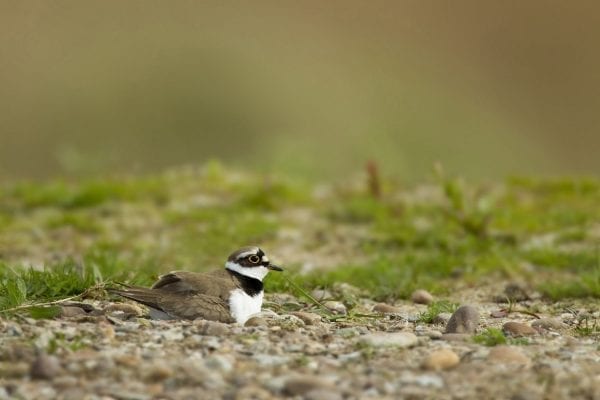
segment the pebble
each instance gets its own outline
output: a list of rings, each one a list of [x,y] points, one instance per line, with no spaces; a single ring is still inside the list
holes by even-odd
[[[283,390],[287,395],[294,396],[303,396],[312,391],[321,390],[333,391],[335,388],[332,383],[319,377],[307,375],[297,376],[286,379]]]
[[[263,318],[259,317],[250,317],[244,324],[245,327],[257,327],[264,326],[262,327],[268,326],[268,322]]]
[[[535,329],[528,325],[523,323],[516,322],[510,321],[512,322],[507,322],[502,326],[502,330],[506,336],[519,337],[532,336],[538,333]]]
[[[73,306],[62,306],[60,310],[60,317],[65,318],[77,317],[78,316],[85,315],[86,313],[82,308]]]
[[[525,365],[529,365],[532,361],[518,349],[513,346],[499,345],[491,349],[487,357],[487,360],[492,363],[508,364]]]
[[[559,331],[564,330],[569,327],[561,321],[557,319],[553,318],[541,318],[532,322],[531,326],[535,329],[542,330],[546,330]]]
[[[360,342],[367,344],[374,347],[410,347],[415,346],[418,342],[417,336],[411,332],[395,332],[391,333],[383,332],[376,332],[365,335],[360,338]]]
[[[127,316],[137,316],[137,317],[141,316],[145,313],[142,308],[134,304],[122,303],[113,303],[104,308],[104,312],[108,314],[116,314],[121,313]]]
[[[202,335],[213,336],[218,336],[225,335],[229,333],[231,329],[229,325],[227,324],[214,321],[199,320],[194,321],[194,325],[197,329],[197,332]]]
[[[419,304],[430,304],[434,299],[432,295],[427,291],[422,289],[418,289],[413,292],[411,296],[411,299],[414,303]]]
[[[465,305],[458,308],[452,315],[446,326],[445,333],[467,333],[471,334],[475,332],[479,322],[479,314],[478,309],[474,307],[469,305]]]
[[[58,358],[52,355],[40,354],[36,358],[31,364],[29,372],[32,379],[51,379],[61,374],[63,371]]]
[[[433,318],[433,323],[436,324],[442,325],[446,325],[450,319],[452,315],[451,313],[443,312],[444,313],[440,313]]]
[[[302,320],[306,325],[315,325],[320,322],[321,322],[321,316],[317,314],[309,312],[297,311],[290,313],[290,314],[295,316]]]
[[[347,309],[345,305],[341,302],[337,301],[326,301],[324,304],[325,308],[326,307],[334,313],[336,314],[345,315],[347,314]]]
[[[453,367],[459,364],[460,360],[459,356],[455,352],[450,349],[441,349],[433,352],[428,355],[423,362],[423,366],[425,369],[436,370],[448,369]]]
[[[316,298],[314,299],[320,300],[329,299],[333,297],[331,292],[327,290],[321,289],[313,289],[311,293],[312,297]]]
[[[384,314],[397,314],[401,312],[401,310],[397,307],[383,303],[378,303],[380,304],[376,304],[373,308],[373,311],[376,312]]]

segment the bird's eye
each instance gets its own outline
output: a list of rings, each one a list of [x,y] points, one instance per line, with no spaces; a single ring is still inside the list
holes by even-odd
[[[259,256],[255,255],[252,255],[248,258],[251,263],[256,264],[260,262],[261,258]]]

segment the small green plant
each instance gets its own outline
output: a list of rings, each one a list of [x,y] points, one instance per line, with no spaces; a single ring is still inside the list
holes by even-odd
[[[487,328],[487,329],[473,337],[473,342],[486,346],[492,346],[509,344],[512,345],[525,345],[530,342],[525,338],[509,338],[505,336],[501,329],[495,328]]]
[[[436,317],[441,313],[453,313],[458,308],[459,304],[443,300],[435,301],[428,305],[427,311],[420,314],[418,321],[424,323],[432,324]]]
[[[600,335],[600,321],[596,318],[589,317],[585,317],[578,320],[576,325],[574,329],[577,335],[582,337],[586,337],[591,336]]]

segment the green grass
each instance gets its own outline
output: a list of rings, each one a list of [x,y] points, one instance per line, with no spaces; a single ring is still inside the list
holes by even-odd
[[[530,342],[525,338],[510,338],[505,336],[501,329],[495,328],[487,328],[487,329],[473,337],[473,342],[486,346],[507,345],[505,344],[514,345],[526,345]]]
[[[454,313],[460,304],[447,301],[441,300],[443,301],[435,301],[428,305],[427,311],[424,312],[419,315],[419,322],[431,324],[439,314],[444,313]]]
[[[515,177],[502,182],[475,185],[445,175],[439,169],[433,179],[412,187],[378,176],[334,184],[324,191],[303,182],[294,182],[285,177],[229,170],[215,161],[201,167],[188,167],[148,177],[118,176],[75,182],[57,181],[0,185],[0,310],[80,294],[92,285],[117,280],[149,285],[158,274],[173,269],[204,270],[222,267],[225,257],[239,245],[261,244],[275,260],[285,265],[288,275],[305,290],[327,287],[351,308],[355,299],[335,289],[336,283],[346,282],[365,290],[374,300],[387,301],[408,297],[415,289],[424,288],[440,296],[449,293],[457,279],[474,284],[483,277],[502,279],[520,278],[529,281],[549,299],[600,297],[600,265],[598,227],[600,223],[600,181],[589,179],[540,180]],[[341,256],[325,269],[301,275],[297,259],[320,261],[322,249]],[[269,292],[297,292],[282,275],[271,274],[265,283]],[[296,210],[305,210],[302,217],[294,216]],[[373,179],[381,189],[373,193]],[[343,236],[356,230],[365,234]],[[440,310],[430,309],[431,316]]]

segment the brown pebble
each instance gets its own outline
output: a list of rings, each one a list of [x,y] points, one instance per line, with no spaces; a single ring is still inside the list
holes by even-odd
[[[512,322],[507,322],[503,325],[502,330],[507,336],[518,337],[532,336],[538,333],[535,329],[528,325],[523,323],[516,322],[510,321]]]
[[[487,357],[487,360],[493,363],[508,364],[525,365],[529,365],[532,361],[518,349],[512,346],[501,345],[495,347],[491,349]]]
[[[401,310],[397,307],[383,303],[378,303],[380,304],[376,304],[373,308],[373,311],[376,312],[384,314],[398,314]]]
[[[30,367],[30,375],[32,379],[51,379],[61,374],[62,370],[59,359],[53,355],[40,354],[32,363]]]
[[[458,308],[452,315],[446,327],[445,333],[474,333],[479,323],[479,314],[478,309],[474,307],[469,305],[465,305]]]
[[[324,304],[325,308],[326,307],[335,314],[344,315],[348,314],[347,313],[347,309],[345,305],[341,302],[337,301],[326,301]]]
[[[79,316],[87,314],[86,313],[82,308],[73,306],[62,306],[60,310],[60,317],[65,318],[69,318]]]
[[[309,312],[297,311],[295,312],[291,312],[290,314],[295,316],[299,318],[307,325],[314,325],[320,322],[321,322],[322,319],[320,315],[313,313]]]
[[[268,325],[267,321],[263,318],[259,317],[251,317],[245,322],[244,326],[247,327],[251,327],[268,326]]]
[[[459,356],[455,352],[450,349],[441,349],[433,352],[429,354],[423,362],[423,366],[425,369],[436,370],[448,369],[453,367],[459,364],[460,360]]]
[[[505,318],[507,315],[508,317],[508,312],[504,310],[495,310],[490,313],[490,316],[493,318]]]
[[[411,299],[414,303],[419,304],[430,304],[434,299],[432,295],[427,291],[422,289],[418,289],[413,292],[411,296]]]
[[[197,320],[193,322],[197,328],[199,333],[203,335],[214,336],[220,336],[229,333],[231,329],[229,325],[224,323],[213,321],[201,320]]]

